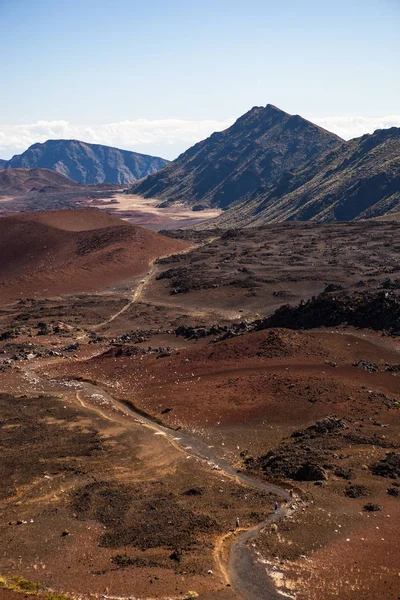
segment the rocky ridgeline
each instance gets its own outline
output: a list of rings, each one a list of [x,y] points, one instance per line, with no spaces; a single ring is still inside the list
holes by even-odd
[[[295,307],[287,305],[282,306],[270,317],[264,319],[260,328],[269,327],[284,327],[294,329],[309,329],[317,327],[347,325],[363,328],[369,328],[380,331],[384,331],[392,335],[400,335],[400,296],[394,292],[384,291],[357,293],[350,296],[323,294],[301,303]]]
[[[215,325],[211,327],[199,326],[195,327],[181,326],[175,330],[175,334],[190,339],[198,339],[214,335],[213,343],[243,334],[270,328],[309,329],[320,327],[334,327],[342,325],[346,325],[377,330],[392,335],[400,335],[400,296],[394,292],[384,291],[357,293],[352,295],[336,296],[325,292],[295,306],[283,305],[270,316],[252,321],[243,321],[224,326]],[[363,360],[354,365],[370,371],[376,370],[376,365],[368,364]],[[398,371],[398,365],[390,365],[387,370]]]

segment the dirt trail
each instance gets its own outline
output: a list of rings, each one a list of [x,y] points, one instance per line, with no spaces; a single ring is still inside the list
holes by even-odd
[[[112,322],[113,321],[127,310],[135,303],[139,301],[143,292],[143,291],[153,275],[155,274],[156,268],[154,264],[155,259],[149,263],[150,269],[146,276],[141,280],[135,289],[131,298],[125,306],[110,317],[104,321],[92,327],[93,330],[96,330]]]
[[[147,274],[143,277],[135,288],[130,299],[124,307],[112,315],[107,319],[91,327],[91,329],[95,331],[109,324],[129,309],[132,305],[141,300],[144,291],[157,271],[157,267],[154,262],[158,259],[153,259],[149,264],[150,269]],[[185,314],[195,317],[200,317],[209,316],[211,312],[220,318],[231,320],[240,319],[244,316],[236,311],[226,309],[226,310],[215,309],[209,310],[193,309],[186,307],[184,309]],[[197,248],[205,246],[215,241],[217,238],[216,236],[211,238],[202,244],[196,244],[179,253],[173,253],[177,255],[183,255]],[[171,308],[179,308],[176,304],[150,300],[149,303],[155,306],[163,306]],[[85,334],[76,338],[79,340],[84,339],[87,335]],[[166,255],[158,258],[166,258],[172,255]]]
[[[226,459],[219,455],[203,441],[191,435],[181,431],[177,432],[154,421],[149,417],[143,416],[128,405],[117,400],[99,386],[84,382],[81,388],[91,394],[100,394],[126,414],[133,416],[137,422],[163,435],[166,440],[176,448],[180,449],[188,455],[202,459],[212,468],[246,486],[265,491],[281,498],[285,504],[260,524],[250,529],[242,531],[232,546],[228,565],[224,565],[221,559],[217,561],[227,583],[245,600],[277,600],[283,595],[276,591],[272,581],[268,576],[265,567],[259,560],[253,548],[250,544],[265,527],[285,516],[290,509],[290,494],[285,489],[250,476],[237,471]],[[214,555],[221,557],[217,547]],[[219,540],[216,545],[221,545]]]
[[[81,405],[112,421],[119,419],[112,412],[107,415],[89,401],[85,401],[82,397],[85,393],[90,397],[94,396],[101,397],[108,402],[109,406],[118,409],[117,413],[128,415],[134,418],[134,425],[148,428],[163,436],[167,443],[180,450],[188,456],[193,456],[206,462],[210,468],[232,479],[245,486],[265,491],[281,498],[285,502],[284,506],[270,516],[257,526],[247,530],[242,530],[233,544],[231,550],[228,564],[223,564],[220,553],[221,539],[217,540],[215,553],[217,565],[221,571],[227,583],[245,600],[276,600],[282,596],[277,592],[268,575],[264,565],[259,561],[251,543],[263,529],[271,523],[286,515],[291,506],[287,503],[290,499],[289,493],[284,489],[274,485],[237,471],[226,459],[219,455],[203,441],[189,434],[171,429],[138,412],[127,403],[120,402],[99,386],[90,383],[73,380],[47,381],[38,376],[33,370],[25,370],[27,376],[35,385],[39,385],[42,393],[49,393],[65,398],[65,386],[74,392],[75,400]]]

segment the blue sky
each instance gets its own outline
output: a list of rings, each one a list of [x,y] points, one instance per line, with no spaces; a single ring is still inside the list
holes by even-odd
[[[0,0],[0,71],[2,84],[0,98],[0,157],[7,158],[36,140],[41,141],[47,137],[79,137],[161,155],[171,158],[215,129],[223,128],[254,105],[274,104],[291,113],[299,113],[349,138],[382,125],[400,125],[400,0],[279,0]]]

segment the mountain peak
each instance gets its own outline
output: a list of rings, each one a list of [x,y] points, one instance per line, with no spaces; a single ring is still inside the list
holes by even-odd
[[[265,107],[265,111],[269,112],[270,113],[275,113],[290,116],[289,113],[286,112],[280,109],[279,108],[272,104],[267,104]]]
[[[340,142],[336,136],[315,126],[311,127],[299,126],[308,122],[299,117],[294,117],[293,126],[287,125],[292,116],[271,104],[265,106],[255,106],[236,120],[232,126],[198,143],[181,155],[158,174],[150,175],[143,181],[132,187],[131,192],[148,197],[152,197],[172,203],[179,201],[189,204],[224,208],[248,199],[260,187],[273,185],[286,171],[296,170],[304,166],[309,159],[317,153],[337,146]]]

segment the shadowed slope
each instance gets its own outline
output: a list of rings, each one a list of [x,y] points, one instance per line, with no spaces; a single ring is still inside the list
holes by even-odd
[[[148,177],[131,188],[130,192],[147,197],[156,197],[169,202],[182,201],[195,205],[225,208],[247,198],[262,186],[270,187],[285,171],[300,168],[313,156],[327,149],[335,147],[342,142],[337,136],[319,127],[297,115],[290,115],[271,105],[264,107],[254,107],[225,131],[215,133],[205,140],[192,147],[159,172]]]
[[[385,130],[378,130],[371,135],[366,135],[353,140],[314,159],[299,173],[286,173],[272,190],[261,195],[257,193],[249,202],[235,208],[218,218],[215,224],[224,227],[261,225],[265,223],[289,220],[309,221],[350,221],[394,214],[399,211],[400,199],[400,128],[393,128]]]

